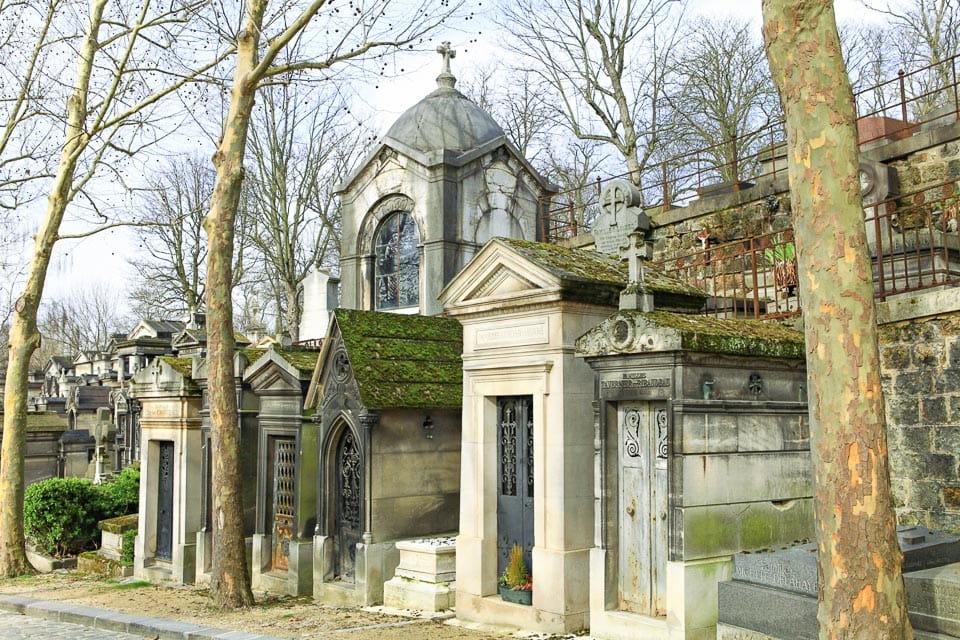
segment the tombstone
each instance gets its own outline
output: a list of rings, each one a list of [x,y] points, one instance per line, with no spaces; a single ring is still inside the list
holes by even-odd
[[[732,638],[757,637],[790,640],[814,640],[818,638],[817,605],[818,582],[815,543],[790,546],[773,552],[734,555],[732,580],[719,584],[719,621],[717,638]],[[902,568],[907,591],[907,606],[914,630],[955,635],[960,629],[960,600],[955,599],[960,581],[960,537],[915,526],[899,526],[897,530],[899,544],[904,555]]]
[[[455,319],[336,309],[306,399],[305,414],[311,414],[317,442],[314,460],[300,463],[315,465],[316,474],[301,473],[301,491],[313,491],[316,497],[314,543],[313,598],[331,604],[370,605],[383,603],[384,583],[391,579],[399,562],[398,541],[449,534],[457,529],[460,471],[460,412],[462,393],[461,328]],[[312,477],[316,479],[313,487],[302,487]]]
[[[110,475],[112,467],[110,463],[110,447],[116,433],[116,429],[111,417],[111,408],[101,407],[96,410],[97,419],[94,424],[93,435],[96,445],[92,469],[92,478],[95,485],[101,483]]]
[[[334,277],[326,271],[315,267],[299,284],[303,297],[303,309],[299,329],[298,342],[305,342],[320,341],[326,334],[329,322],[330,311],[338,306],[339,298],[339,278]]]
[[[499,237],[489,242],[440,295],[447,314],[463,323],[463,423],[460,528],[457,540],[456,591],[457,617],[469,622],[485,622],[555,633],[577,631],[589,626],[587,570],[593,539],[591,376],[588,366],[572,357],[573,340],[614,311],[628,276],[621,262],[596,252]],[[520,544],[533,576],[532,605],[513,604],[500,598],[497,582],[514,544]]]

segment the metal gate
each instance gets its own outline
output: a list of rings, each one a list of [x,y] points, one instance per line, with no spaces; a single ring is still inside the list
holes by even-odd
[[[276,439],[274,450],[273,471],[272,538],[273,542],[272,565],[273,570],[287,570],[289,566],[289,546],[293,536],[293,531],[295,504],[295,484],[296,444],[294,439]]]
[[[665,615],[667,543],[667,499],[668,417],[665,403],[636,402],[622,403],[619,408],[619,522],[619,609],[656,617]]]
[[[173,529],[174,457],[174,442],[159,442],[157,500],[156,546],[155,555],[157,559],[170,561],[172,557]]]
[[[337,444],[336,459],[337,489],[336,500],[335,575],[345,581],[353,581],[357,545],[361,539],[362,479],[362,460],[356,438],[350,428],[345,428]]]
[[[534,515],[533,505],[534,497],[534,464],[532,396],[498,397],[498,502],[497,506],[498,540],[498,573],[502,573],[508,562],[513,544],[519,544],[523,550],[525,563],[532,574],[532,558]]]

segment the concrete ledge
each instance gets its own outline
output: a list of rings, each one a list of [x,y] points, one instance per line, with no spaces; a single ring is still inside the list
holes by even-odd
[[[276,637],[202,626],[173,620],[146,617],[79,605],[40,600],[18,595],[0,595],[0,609],[53,621],[66,622],[111,631],[128,633],[163,640],[282,640]]]

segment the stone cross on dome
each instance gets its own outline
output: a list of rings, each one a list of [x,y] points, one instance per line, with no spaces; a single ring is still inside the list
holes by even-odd
[[[437,48],[437,52],[443,56],[443,64],[441,72],[437,79],[438,86],[445,88],[453,88],[456,82],[456,77],[452,74],[450,66],[450,60],[456,57],[456,50],[452,49],[450,41],[444,41]]]

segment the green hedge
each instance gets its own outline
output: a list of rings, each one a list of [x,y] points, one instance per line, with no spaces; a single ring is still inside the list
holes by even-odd
[[[101,485],[94,485],[89,480],[77,478],[53,478],[35,483],[26,488],[24,503],[24,524],[26,537],[31,540],[39,552],[58,557],[74,555],[97,546],[100,536],[98,521],[137,511],[139,491],[139,469],[130,467],[112,481]]]

